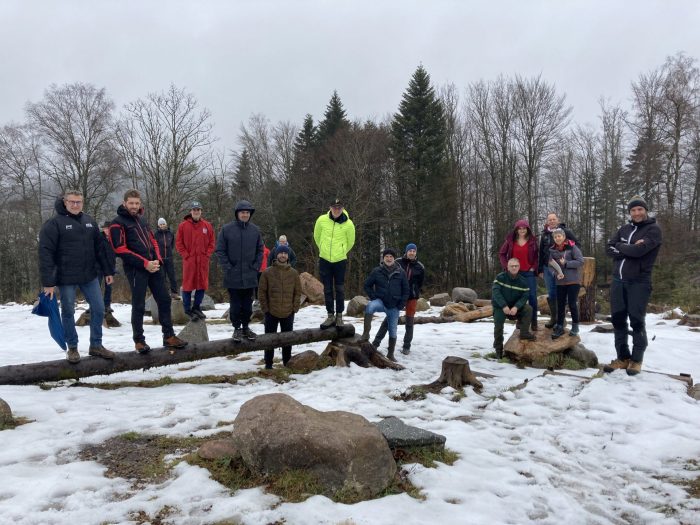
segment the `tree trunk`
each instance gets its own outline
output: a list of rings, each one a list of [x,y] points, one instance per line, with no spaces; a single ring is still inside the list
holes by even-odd
[[[289,345],[296,345],[354,336],[354,326],[346,325],[341,328],[322,330],[317,328],[270,334],[259,335],[255,341],[243,341],[237,344],[231,339],[218,340],[200,343],[191,343],[183,349],[156,348],[147,354],[140,354],[134,351],[126,352],[116,352],[115,359],[110,360],[94,357],[83,357],[78,364],[70,364],[66,359],[44,362],[0,367],[0,384],[28,384],[109,374],[130,370],[146,369],[158,366],[163,366],[215,357],[235,355],[252,351]]]
[[[596,276],[595,259],[591,257],[584,257],[584,264],[582,274],[582,288],[586,293],[579,296],[579,317],[581,322],[595,322],[595,301],[597,289],[596,288]]]
[[[448,385],[457,390],[461,389],[464,385],[471,385],[476,389],[480,389],[484,387],[481,383],[471,371],[467,360],[456,356],[449,356],[442,360],[442,370],[440,376],[435,382]]]

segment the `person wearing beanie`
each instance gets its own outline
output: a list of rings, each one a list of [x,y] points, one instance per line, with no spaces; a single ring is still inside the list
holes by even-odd
[[[569,240],[578,245],[579,242],[571,230],[561,221],[556,213],[551,212],[547,215],[545,224],[540,234],[538,264],[537,274],[544,279],[545,284],[547,291],[547,301],[550,311],[550,319],[544,326],[551,329],[557,324],[557,314],[558,310],[557,295],[557,281],[550,270],[547,267],[549,260],[549,252],[551,247],[555,244],[552,236],[554,229],[560,229],[564,232],[567,241]],[[562,327],[566,320],[562,320]]]
[[[405,332],[401,352],[406,355],[409,354],[413,337],[414,321],[418,298],[419,298],[424,280],[425,270],[424,266],[417,258],[417,245],[413,243],[408,243],[404,251],[404,255],[397,262],[405,272],[409,287],[409,294],[405,309]],[[379,347],[388,330],[388,322],[386,317],[382,323],[372,343],[375,348]]]
[[[368,342],[370,333],[373,314],[377,312],[385,312],[389,334],[389,344],[387,358],[396,362],[394,354],[397,337],[397,329],[400,310],[404,308],[409,296],[409,287],[405,272],[396,261],[396,251],[387,247],[382,253],[382,260],[379,266],[372,270],[364,284],[364,290],[370,300],[365,309],[364,320],[364,330],[360,340]]]
[[[290,251],[288,245],[279,245],[276,250],[276,258],[262,274],[259,284],[258,295],[259,304],[264,316],[265,333],[276,333],[278,325],[281,332],[293,331],[294,317],[300,306],[301,290],[301,282],[299,273],[288,263]],[[265,369],[272,369],[274,354],[274,347],[264,350]],[[291,356],[292,345],[282,346],[282,355],[283,365],[287,366]]]
[[[289,243],[286,235],[280,235],[278,240],[275,244],[275,246],[270,252],[268,256],[268,266],[272,266],[273,261],[276,259],[276,252],[278,247],[283,245],[288,247],[289,253],[289,263],[294,269],[296,266],[296,255],[293,249]]]
[[[647,204],[641,196],[635,196],[628,202],[629,222],[621,227],[607,243],[607,255],[613,258],[614,262],[610,294],[611,313],[614,330],[615,348],[617,356],[609,365],[604,366],[605,373],[624,368],[628,375],[637,375],[641,370],[644,354],[648,343],[645,326],[646,309],[651,291],[651,277],[653,266],[662,243],[662,232],[655,218],[649,217]],[[632,332],[632,349],[630,353],[628,341],[628,317]]]
[[[262,263],[264,243],[259,228],[250,221],[256,209],[248,200],[241,200],[236,205],[234,211],[234,220],[224,226],[218,235],[215,252],[224,274],[223,286],[228,290],[230,301],[230,319],[234,329],[233,342],[241,342],[244,337],[249,340],[255,340],[258,335],[249,328],[252,313],[253,295],[257,286],[258,270]]]
[[[499,258],[504,271],[508,271],[508,261],[512,258],[517,258],[520,263],[520,274],[527,280],[530,290],[529,301],[532,311],[531,324],[531,328],[534,332],[538,330],[537,316],[537,271],[539,267],[539,252],[537,240],[530,227],[528,221],[522,219],[515,222],[513,231],[508,234],[499,251]]]
[[[174,264],[173,249],[175,242],[175,236],[171,231],[165,218],[160,217],[157,222],[157,227],[155,235],[163,261],[163,267],[165,274],[170,286],[170,295],[172,300],[180,300],[179,289],[175,272]]]
[[[208,281],[210,260],[215,248],[214,228],[202,215],[202,205],[197,201],[192,201],[190,210],[178,227],[176,241],[176,248],[183,260],[182,296],[184,312],[194,320],[207,318],[201,309],[201,303],[209,283]],[[194,300],[192,305],[192,291],[194,291]]]
[[[345,306],[344,282],[347,265],[347,254],[353,248],[355,241],[355,228],[341,200],[337,198],[331,203],[328,212],[321,215],[316,221],[314,229],[314,240],[319,252],[319,272],[324,288],[325,304],[328,316],[320,325],[322,329],[343,325],[343,314]]]

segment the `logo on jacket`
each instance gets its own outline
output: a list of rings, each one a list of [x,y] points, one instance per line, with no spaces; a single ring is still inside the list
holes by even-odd
[[[206,227],[202,227],[204,228],[202,230],[205,235],[208,231]]]
[[[94,226],[90,223],[86,223],[85,226],[90,228]]]
[[[72,229],[72,225],[66,225],[66,229],[68,230]]]

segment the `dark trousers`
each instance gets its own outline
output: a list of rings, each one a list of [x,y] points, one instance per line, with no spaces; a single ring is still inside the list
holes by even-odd
[[[321,258],[319,261],[319,272],[324,288],[325,306],[329,314],[344,312],[344,282],[347,265],[347,260],[331,263]],[[335,296],[335,307],[334,304],[334,294]]]
[[[105,310],[111,306],[112,292],[112,285],[104,282],[104,286],[103,301]],[[99,281],[101,286],[104,280],[104,276],[99,276]]]
[[[252,314],[252,307],[254,288],[238,289],[229,288],[228,291],[230,298],[230,309],[229,314],[233,328],[247,327],[250,321]]]
[[[506,318],[516,319],[520,321],[522,327],[529,327],[532,316],[532,309],[529,304],[525,304],[517,313],[515,316],[506,316],[502,309],[494,306],[493,310],[494,326],[494,348],[502,350],[504,337],[503,332]]]
[[[183,307],[185,313],[190,314],[191,312],[192,291],[184,291],[184,289],[182,293]],[[205,290],[201,289],[195,290],[194,299],[194,308],[199,308],[201,304],[205,294]]]
[[[580,288],[580,284],[570,284],[566,285],[558,285],[556,290],[557,294],[557,315],[558,323],[563,326],[564,324],[566,304],[568,303],[572,319],[572,323],[579,323],[578,295]]]
[[[174,263],[172,258],[166,258],[163,262],[162,268],[164,268],[166,275],[170,285],[170,289],[171,293],[178,293],[178,286],[174,267]]]
[[[293,330],[294,316],[293,312],[290,316],[283,318],[278,318],[266,312],[264,322],[265,333],[277,333],[278,324],[281,332],[288,332]],[[274,356],[274,348],[264,350],[265,367],[269,369],[272,365]],[[282,348],[283,363],[285,366],[291,357],[291,345],[281,347]]]
[[[134,342],[145,342],[143,327],[143,319],[145,311],[145,304],[146,290],[150,289],[158,308],[158,316],[164,338],[174,335],[171,314],[171,299],[165,286],[164,273],[162,269],[154,273],[150,273],[144,269],[138,269],[131,266],[125,266],[125,273],[132,293],[132,309],[131,318],[133,337]]]
[[[642,362],[645,350],[648,344],[645,326],[646,307],[652,290],[651,281],[625,281],[613,279],[611,284],[610,293],[612,323],[614,328],[615,346],[618,359],[624,360],[631,359],[636,362]],[[631,354],[628,343],[628,316],[632,331],[632,338],[633,346]]]

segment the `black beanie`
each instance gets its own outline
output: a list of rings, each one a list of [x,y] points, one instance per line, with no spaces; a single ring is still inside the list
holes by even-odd
[[[648,207],[646,202],[645,201],[641,196],[636,195],[628,202],[627,207],[628,212],[634,207],[640,206],[644,208],[644,209],[648,211]]]
[[[395,258],[397,258],[397,254],[395,250],[392,248],[385,248],[382,252],[382,257],[383,257],[388,254],[391,255]]]

